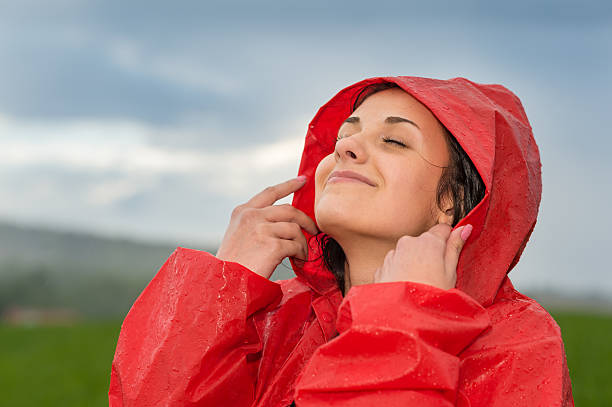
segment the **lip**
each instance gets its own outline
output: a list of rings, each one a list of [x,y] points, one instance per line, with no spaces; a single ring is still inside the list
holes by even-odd
[[[365,176],[355,172],[347,170],[337,170],[339,171],[334,171],[330,174],[328,178],[327,183],[334,182],[340,182],[344,181],[353,182],[359,182],[364,183],[371,186],[375,186],[377,185]]]

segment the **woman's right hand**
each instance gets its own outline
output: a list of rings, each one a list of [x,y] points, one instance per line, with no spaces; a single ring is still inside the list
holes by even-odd
[[[308,256],[308,248],[306,240],[301,230],[302,228],[315,236],[318,232],[315,222],[303,212],[289,204],[273,205],[276,201],[298,190],[305,184],[306,178],[302,176],[265,189],[250,199],[247,203],[237,206],[232,212],[230,222],[216,256],[221,260],[235,262],[266,278],[270,278],[275,269],[285,257],[292,256],[306,260]]]

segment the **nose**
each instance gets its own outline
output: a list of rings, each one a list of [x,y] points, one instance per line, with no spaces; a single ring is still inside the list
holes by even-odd
[[[362,139],[361,141],[357,135],[352,135],[343,137],[336,142],[335,151],[335,155],[336,161],[347,160],[356,163],[361,163],[367,161],[367,152]]]

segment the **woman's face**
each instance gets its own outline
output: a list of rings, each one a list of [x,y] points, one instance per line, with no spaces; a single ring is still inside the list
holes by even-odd
[[[425,106],[401,89],[394,88],[375,93],[367,98],[340,127],[335,151],[320,161],[315,174],[315,216],[320,229],[340,242],[346,237],[359,235],[396,241],[403,235],[417,236],[438,222],[441,212],[436,203],[437,186],[442,170],[439,166],[448,166],[449,155],[442,125]],[[353,176],[362,177],[357,181]]]

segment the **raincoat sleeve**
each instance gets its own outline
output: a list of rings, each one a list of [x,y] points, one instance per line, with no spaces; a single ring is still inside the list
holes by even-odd
[[[253,317],[259,313],[276,306],[283,295],[279,285],[264,278],[237,263],[221,261],[211,254],[201,251],[178,248],[169,258],[135,302],[123,323],[112,366],[109,399],[110,407],[144,406],[208,406],[217,405],[250,406],[253,401],[256,371],[262,346]]]
[[[457,289],[445,290],[422,284],[407,282],[395,282],[363,285],[351,288],[339,309],[337,324],[339,336],[319,348],[314,354],[302,375],[296,391],[296,406],[301,407],[348,406],[355,407],[376,406],[429,407],[458,406],[462,407],[573,406],[570,383],[560,331],[553,319],[534,301],[505,301],[494,310],[486,309],[468,295]]]
[[[478,302],[457,289],[445,290],[423,284],[408,282],[393,282],[363,285],[350,288],[340,307],[337,322],[339,336],[317,349],[303,373],[296,391],[296,403],[298,407],[343,405],[355,407],[380,405],[385,407],[400,406],[454,406],[457,398],[461,360],[458,355],[465,348],[491,324],[487,312]]]
[[[459,382],[460,400],[469,400],[469,404],[457,404],[475,407],[506,406],[527,406],[570,407],[574,405],[568,368],[560,329],[552,317],[536,302],[527,298],[516,298],[512,300],[501,301],[489,308],[492,324],[491,329],[461,354],[462,362]]]

